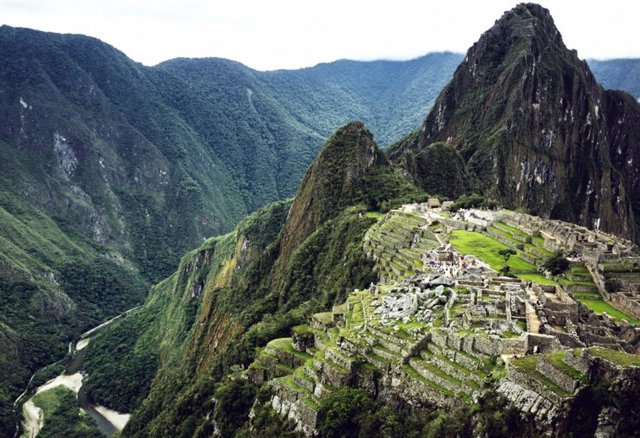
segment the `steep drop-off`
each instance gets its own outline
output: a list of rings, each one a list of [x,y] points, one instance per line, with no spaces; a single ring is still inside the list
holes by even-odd
[[[206,419],[215,409],[210,396],[226,387],[220,380],[230,371],[249,364],[255,356],[256,349],[276,337],[282,336],[293,326],[302,322],[312,313],[344,299],[350,289],[367,286],[374,278],[371,261],[366,260],[361,244],[365,232],[376,220],[372,210],[388,208],[410,199],[420,199],[424,196],[406,181],[386,160],[360,122],[353,122],[341,129],[326,143],[305,177],[292,203],[276,203],[255,213],[242,222],[234,232],[208,241],[200,248],[185,256],[178,271],[153,289],[141,315],[153,313],[156,317],[115,361],[136,367],[135,349],[149,348],[152,356],[157,354],[159,371],[153,381],[149,394],[124,431],[124,436],[173,436],[183,430],[202,435],[210,434],[215,423]],[[120,392],[131,391],[132,386],[125,379],[113,387],[114,399],[129,400],[136,398]],[[111,347],[98,339],[88,347],[87,362]],[[304,224],[305,216],[309,218],[312,228]],[[341,200],[330,195],[344,194]],[[237,412],[239,420],[247,413]],[[141,375],[135,372],[126,372],[130,376]],[[88,368],[89,374],[100,370]]]
[[[238,63],[221,59],[173,60],[151,68],[137,64],[116,49],[93,38],[76,35],[62,35],[1,26],[0,33],[0,267],[2,297],[0,307],[0,366],[0,400],[3,418],[11,412],[10,406],[36,369],[65,355],[66,343],[79,332],[140,302],[145,291],[139,276],[154,282],[172,273],[184,252],[202,243],[204,238],[229,231],[243,216],[270,202],[291,196],[322,143],[337,126],[358,116],[370,121],[381,131],[416,125],[424,115],[409,110],[420,106],[422,112],[449,78],[460,55],[434,54],[409,62],[353,63],[342,61],[299,71],[257,72]],[[116,279],[131,283],[134,287],[111,287]],[[15,420],[6,420],[8,431],[13,429]],[[384,104],[387,97],[394,102],[393,109]],[[79,284],[85,275],[91,284]],[[6,423],[0,418],[1,435]],[[97,293],[107,287],[111,293]]]
[[[562,219],[637,239],[637,220],[640,207],[637,186],[638,139],[640,107],[633,98],[621,92],[605,91],[596,81],[585,62],[580,60],[575,52],[567,49],[548,11],[538,5],[522,4],[508,12],[469,49],[464,61],[457,69],[451,82],[441,93],[414,142],[394,149],[391,154],[393,160],[402,162],[405,153],[420,154],[433,142],[446,142],[460,153],[473,180],[473,188],[499,200],[507,207],[523,208],[542,216]],[[417,168],[405,167],[424,188],[429,175]]]

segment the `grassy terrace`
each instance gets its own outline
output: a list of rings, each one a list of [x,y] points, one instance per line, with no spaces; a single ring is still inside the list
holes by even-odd
[[[517,228],[507,224],[503,222],[498,222],[499,225],[504,229],[508,230],[513,234],[515,234],[526,238],[529,237],[533,238],[534,237]]]
[[[558,283],[556,280],[547,278],[543,275],[539,273],[533,274],[518,274],[517,277],[523,279],[521,280],[530,281],[538,284],[545,285],[557,285]]]
[[[572,379],[581,381],[586,383],[587,379],[586,376],[563,361],[566,353],[565,351],[558,351],[550,354],[547,358],[550,363],[556,368],[560,370],[571,377]]]
[[[544,258],[549,257],[553,254],[543,247],[538,245],[538,243],[524,243],[512,237],[513,235],[498,228],[492,227],[491,228],[493,231],[501,236],[509,242],[513,248],[524,248],[524,252],[526,252],[528,256],[537,260],[542,264]]]
[[[303,360],[306,360],[312,357],[308,353],[299,351],[293,347],[292,338],[280,338],[270,341],[266,346],[271,348],[287,352],[296,356]]]
[[[366,214],[365,212],[365,217],[370,218],[372,218],[378,221],[384,217],[384,214],[379,212],[367,212]]]
[[[624,262],[622,263],[602,263],[598,266],[604,271],[617,272],[633,271],[637,272],[640,271],[640,267],[635,265],[630,262]]]
[[[573,286],[571,285],[578,286],[595,286],[595,284],[590,280],[585,277],[585,281],[578,281],[570,280],[566,278],[562,278],[558,281],[562,284],[565,285]]]
[[[599,347],[596,347],[589,350],[592,355],[598,357],[608,360],[618,365],[626,367],[631,366],[635,366],[640,367],[640,355],[636,355],[618,351],[608,349]]]
[[[409,375],[415,379],[428,386],[448,396],[452,397],[455,395],[451,391],[432,381],[427,379],[420,374],[413,368],[409,365],[402,365],[402,369]]]
[[[532,355],[534,356],[527,356],[511,360],[511,364],[525,372],[535,379],[537,380],[559,396],[566,397],[570,395],[569,393],[565,391],[541,373],[535,369],[540,356]]]
[[[616,320],[620,320],[624,319],[630,323],[636,324],[640,322],[639,320],[617,309],[601,299],[594,299],[578,298],[584,305],[597,314],[601,314],[605,312],[610,316]]]
[[[509,247],[487,235],[477,232],[458,230],[454,230],[451,234],[450,244],[460,253],[474,255],[482,260],[495,270],[501,270],[505,259],[497,253],[502,249],[507,249]],[[522,259],[517,254],[510,257],[508,264],[512,270],[525,271],[535,271],[536,267],[532,264]]]

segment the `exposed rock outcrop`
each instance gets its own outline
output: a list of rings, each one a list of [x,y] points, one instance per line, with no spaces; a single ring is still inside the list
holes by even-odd
[[[446,142],[460,153],[474,182],[475,188],[513,208],[519,207],[541,216],[561,219],[631,238],[637,239],[637,218],[640,214],[640,198],[636,195],[640,181],[637,168],[640,150],[640,107],[632,97],[622,92],[604,90],[596,81],[587,64],[565,46],[548,10],[533,4],[521,4],[505,14],[469,50],[450,83],[442,92],[415,140],[392,151],[391,158],[405,166],[417,183],[426,188],[428,179],[418,168],[407,167],[405,155],[421,155],[435,142]]]

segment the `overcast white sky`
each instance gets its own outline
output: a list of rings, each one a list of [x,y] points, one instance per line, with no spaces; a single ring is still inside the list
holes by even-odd
[[[208,0],[0,0],[0,23],[9,25],[65,33],[80,33],[96,37],[120,49],[134,60],[150,65],[175,57],[223,57],[239,61],[251,67],[262,70],[304,67],[343,58],[362,60],[383,59],[410,59],[430,52],[447,50],[463,52],[507,10],[520,2],[508,0]],[[540,4],[550,9],[568,47],[577,49],[581,58],[640,57],[640,0],[540,0]]]

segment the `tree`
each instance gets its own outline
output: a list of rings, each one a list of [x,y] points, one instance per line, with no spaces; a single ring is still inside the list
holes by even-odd
[[[356,437],[360,428],[360,421],[363,416],[373,408],[373,402],[362,389],[355,389],[346,387],[338,390],[322,401],[319,412],[320,423],[319,428],[320,435],[324,437]]]
[[[605,288],[606,291],[610,293],[615,293],[620,291],[624,289],[625,286],[623,281],[617,278],[610,278],[605,280],[604,284]]]
[[[508,261],[512,255],[516,255],[518,253],[513,249],[509,248],[505,248],[498,251],[498,254],[502,256],[504,259],[504,264],[501,270],[501,271],[504,275],[508,275],[509,274],[510,268],[508,264]]]
[[[570,268],[571,264],[563,255],[562,252],[557,252],[552,256],[543,264],[543,268],[549,271],[554,276],[560,275],[567,271]]]

